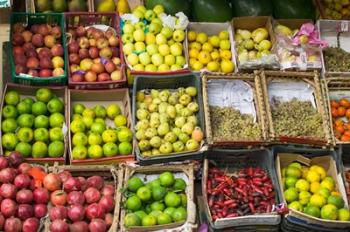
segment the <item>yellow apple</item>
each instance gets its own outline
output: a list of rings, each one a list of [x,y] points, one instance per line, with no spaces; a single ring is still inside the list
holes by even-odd
[[[145,37],[145,41],[147,45],[151,44],[155,44],[156,43],[156,39],[155,35],[151,33],[147,33]]]
[[[157,54],[154,54],[151,56],[151,60],[154,65],[156,66],[160,66],[164,61],[164,60],[163,56],[158,53],[155,53]]]
[[[202,46],[202,50],[209,51],[207,52],[212,52],[213,50],[213,45],[211,43],[207,42],[205,42]]]
[[[199,52],[202,48],[202,45],[198,42],[192,42],[189,44],[189,48],[191,49],[194,48],[198,50]]]
[[[174,43],[174,44],[170,46],[170,51],[172,55],[177,56],[182,55],[182,47],[180,43]]]
[[[137,65],[133,66],[133,69],[136,71],[144,71],[144,65],[142,64],[135,64]]]
[[[145,71],[152,72],[156,72],[157,71],[157,67],[153,64],[149,64],[145,66]]]
[[[160,54],[163,56],[165,56],[169,54],[170,54],[170,49],[168,44],[163,44],[159,45],[158,49]]]
[[[165,71],[169,71],[170,69],[170,67],[166,64],[162,64],[158,66],[158,71],[164,72]]]
[[[196,71],[198,71],[202,69],[203,68],[203,64],[201,62],[197,61],[195,61],[192,66],[192,69]]]
[[[219,34],[220,41],[221,40],[228,40],[229,39],[229,35],[228,31],[221,31]]]
[[[198,56],[199,52],[200,51],[194,48],[193,48],[189,50],[189,57],[191,58],[195,58],[195,60]]]
[[[139,60],[138,56],[136,54],[132,53],[128,55],[127,58],[128,63],[133,66],[137,64],[138,64]]]
[[[145,35],[143,30],[139,29],[135,30],[133,33],[133,37],[136,42],[143,42],[145,39]]]
[[[220,49],[225,50],[229,50],[231,47],[230,41],[228,40],[221,40],[220,43]]]
[[[146,46],[145,46],[144,42],[136,42],[134,45],[135,50],[138,54],[139,53],[146,50]]]
[[[193,42],[196,41],[197,33],[194,31],[189,31],[188,34],[188,40],[189,42]]]
[[[204,44],[207,40],[208,39],[206,34],[202,32],[197,34],[196,42],[199,42],[200,44]]]
[[[124,54],[128,55],[130,54],[135,50],[134,45],[133,43],[127,43],[123,46],[123,50]]]
[[[212,72],[217,72],[219,70],[220,64],[216,61],[210,61],[207,65],[207,69]]]
[[[232,61],[228,60],[225,60],[221,61],[220,67],[222,72],[225,73],[231,73],[233,72],[235,67],[234,68],[234,63]]]
[[[164,35],[160,33],[161,34],[157,34],[156,37],[156,44],[161,45],[162,44],[166,44],[167,43],[167,39],[166,39],[165,35]]]
[[[201,53],[200,51],[198,55],[198,59],[202,64],[206,64],[210,62],[211,61],[211,57],[209,52],[207,51],[201,51]]]
[[[164,57],[164,63],[170,66],[174,64],[175,64],[176,61],[175,56],[174,56],[171,54],[167,55]]]

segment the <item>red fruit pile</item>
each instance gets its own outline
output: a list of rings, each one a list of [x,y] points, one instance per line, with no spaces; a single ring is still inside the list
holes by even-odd
[[[27,74],[36,77],[55,77],[64,75],[64,50],[62,46],[61,36],[62,34],[61,29],[58,25],[36,24],[26,28],[21,24],[15,24],[13,27],[12,41],[13,49],[13,56],[15,64],[15,70],[16,74]]]
[[[107,231],[112,224],[115,204],[114,197],[115,190],[114,185],[106,184],[101,176],[93,176],[86,179],[83,177],[73,177],[69,171],[63,171],[58,174],[48,174],[44,180],[44,187],[52,191],[50,197],[51,204],[54,206],[49,209],[49,217],[51,221],[50,228],[51,232],[87,231],[102,232]]]
[[[109,29],[105,32],[94,27],[89,27],[87,30],[84,26],[80,26],[73,30],[68,31],[72,34],[72,39],[68,46],[71,81],[76,82],[99,82],[115,80],[120,80],[122,77],[120,68],[119,37],[115,35],[112,29]]]
[[[47,204],[49,199],[47,190],[40,187],[41,182],[46,173],[40,167],[33,167],[27,163],[23,163],[23,157],[14,151],[8,158],[0,157],[0,210],[1,208],[0,217],[0,231],[11,231],[18,232],[16,231],[30,232],[37,231],[39,227],[39,220],[47,214]]]
[[[209,169],[207,185],[207,193],[208,203],[213,221],[222,218],[227,218],[271,212],[272,207],[275,203],[275,195],[272,182],[270,178],[266,172],[260,168],[249,167],[238,171],[234,176],[229,176],[223,171],[217,168],[213,168]]]

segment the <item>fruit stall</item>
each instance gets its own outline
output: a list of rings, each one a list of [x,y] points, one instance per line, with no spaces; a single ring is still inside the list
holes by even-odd
[[[350,232],[350,0],[57,0],[0,0],[1,87],[0,92],[0,231],[11,232],[49,231],[54,232],[196,232],[238,231],[329,232]]]

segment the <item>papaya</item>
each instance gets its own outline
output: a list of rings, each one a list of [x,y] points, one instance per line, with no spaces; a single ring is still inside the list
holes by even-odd
[[[229,0],[192,0],[191,5],[192,21],[199,22],[223,22],[230,21],[232,18],[232,9]]]
[[[188,18],[190,15],[190,0],[146,0],[145,3],[146,8],[149,9],[153,9],[154,6],[159,4],[164,6],[165,11],[167,14],[174,15],[179,12],[183,12]]]
[[[278,19],[315,19],[316,17],[316,10],[312,0],[282,0],[284,1],[278,0],[272,0],[273,4],[273,9],[274,17]]]
[[[272,0],[232,0],[231,3],[234,17],[249,16],[269,16],[273,14]]]

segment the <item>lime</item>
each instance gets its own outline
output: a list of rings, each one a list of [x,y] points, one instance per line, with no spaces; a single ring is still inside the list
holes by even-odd
[[[135,192],[141,187],[144,186],[144,183],[139,177],[135,176],[131,178],[128,181],[128,182],[127,186],[130,191]]]
[[[165,203],[167,207],[176,207],[180,205],[181,204],[181,200],[180,196],[173,192],[168,192],[165,197],[164,200]]]
[[[4,118],[17,118],[18,114],[18,112],[15,106],[11,105],[6,105],[2,110],[2,114]]]
[[[161,173],[159,177],[161,185],[167,187],[169,187],[173,185],[175,181],[174,176],[171,172],[165,172]]]
[[[139,211],[137,210],[141,209],[142,205],[141,201],[136,195],[132,195],[134,196],[131,196],[127,199],[126,204],[126,208],[132,211]]]
[[[157,178],[152,181],[146,184],[149,184],[151,187],[151,189],[156,186],[161,186],[161,183],[159,178]]]
[[[348,209],[342,208],[343,209],[339,209],[338,212],[338,220],[341,221],[350,221],[350,213]]]
[[[332,204],[336,206],[339,209],[344,207],[344,201],[342,197],[340,196],[329,196],[327,200],[328,205],[329,204]]]
[[[311,195],[309,192],[305,191],[301,191],[299,194],[299,202],[303,205],[304,205],[308,204],[310,199]]]
[[[34,116],[45,115],[47,114],[47,108],[46,104],[40,101],[33,103],[32,108],[32,113]]]
[[[40,101],[47,103],[48,102],[52,99],[53,95],[53,94],[50,89],[46,88],[41,88],[36,91],[36,98],[39,102]]]
[[[19,127],[25,127],[32,128],[32,127],[34,123],[34,116],[30,114],[24,114],[20,115],[17,119],[17,123]]]
[[[320,177],[318,173],[315,171],[309,170],[307,174],[307,178],[306,176],[307,181],[312,182],[318,182],[320,181]]]
[[[152,212],[151,205],[149,204],[147,204],[145,208],[145,212],[148,214]]]
[[[141,218],[137,215],[134,213],[127,213],[129,214],[125,215],[124,220],[124,224],[126,228],[127,228],[135,226],[141,226]]]
[[[95,118],[95,112],[91,109],[86,108],[83,112],[83,114],[82,112],[83,117],[88,117]]]
[[[50,129],[49,132],[50,141],[62,141],[64,140],[64,136],[62,130],[62,128],[58,127],[57,127]]]
[[[187,198],[186,194],[182,193],[179,194],[179,195],[181,199],[181,205],[184,207],[188,206],[187,205]]]
[[[32,141],[34,137],[34,134],[32,129],[27,127],[24,127],[20,128],[17,132],[17,137],[19,141],[28,143]]]
[[[186,189],[187,185],[185,181],[181,178],[175,178],[175,182],[173,187],[175,191],[176,190],[179,190],[184,191]]]
[[[301,164],[297,162],[294,162],[290,164],[289,167],[294,167],[300,169],[302,168],[302,165]]]
[[[161,213],[162,215],[162,211],[156,210],[154,211],[153,211],[150,213],[148,214],[151,215],[157,218]]]
[[[308,191],[310,187],[310,186],[309,182],[304,179],[300,179],[296,182],[295,187],[299,192],[304,191]]]
[[[85,125],[82,120],[73,120],[70,124],[70,129],[72,133],[83,132],[85,131]]]
[[[320,216],[320,209],[318,207],[311,205],[308,206],[304,208],[304,213],[309,215],[315,217],[319,218]]]
[[[49,140],[49,131],[45,128],[37,128],[39,129],[35,129],[34,133],[34,137],[35,141],[39,141],[48,142]]]
[[[55,141],[51,143],[50,142],[48,149],[48,153],[49,157],[57,158],[58,157],[62,157],[64,153],[65,147],[63,142],[59,141]]]
[[[152,193],[150,189],[147,187],[143,186],[138,189],[136,195],[137,193],[137,196],[142,200],[140,201],[145,201],[145,202],[151,199]]]
[[[164,214],[165,213],[171,216],[175,210],[177,208],[172,207],[168,207],[164,210]]]
[[[332,220],[336,220],[338,216],[338,212],[337,207],[331,204],[326,204],[328,205],[324,205],[321,209],[321,218],[324,219]]]
[[[72,153],[73,159],[79,160],[83,160],[86,159],[88,151],[86,147],[82,145],[78,145],[73,148]]]
[[[72,144],[75,146],[80,144],[81,145],[86,145],[88,143],[88,139],[86,135],[82,132],[77,132],[79,133],[74,134],[72,138]]]
[[[15,134],[13,133],[7,133],[3,135],[2,136],[2,146],[6,149],[11,151],[14,150],[18,142],[18,140]]]
[[[316,192],[322,196],[327,199],[330,195],[332,193],[326,188],[322,188],[321,186],[319,190],[320,191]]]
[[[142,220],[142,226],[153,226],[157,224],[157,220],[154,216],[150,215],[145,216]]]
[[[95,133],[91,133],[88,137],[88,141],[89,145],[100,145],[102,142],[102,138],[100,134]]]
[[[133,213],[135,214],[141,219],[142,219],[146,216],[148,215],[144,212],[145,211],[140,210]]]
[[[49,118],[47,116],[43,115],[38,115],[40,116],[35,117],[34,123],[34,127],[37,129],[38,128],[49,128]]]
[[[285,189],[284,194],[285,198],[288,204],[289,203],[290,203],[294,201],[297,201],[299,196],[298,194],[298,190],[297,192],[296,188],[290,188],[286,190]]]
[[[119,153],[122,155],[128,155],[132,153],[132,147],[131,143],[127,142],[123,142],[121,143],[120,143],[118,147],[119,149]]]
[[[288,166],[286,170],[286,176],[289,177],[289,176],[299,178],[301,177],[301,173],[302,174],[300,169],[293,166]]]
[[[172,215],[172,217],[173,221],[177,222],[186,220],[187,218],[187,212],[185,208],[181,207],[180,207],[176,209],[175,209]]]
[[[161,202],[157,201],[155,202],[154,202],[150,205],[151,209],[151,211],[160,210],[158,211],[163,211],[165,209],[165,205]]]
[[[88,149],[88,154],[89,158],[94,159],[102,158],[103,156],[103,150],[101,146],[99,145],[91,145]]]
[[[298,201],[294,201],[288,205],[288,208],[293,209],[297,211],[302,211],[302,207],[303,208],[300,202]]]
[[[46,144],[45,143],[41,141],[39,141],[35,142],[32,146],[32,157],[35,158],[42,158],[46,157],[48,153],[48,149]]]
[[[27,103],[23,101],[21,101],[21,103],[20,101],[16,107],[19,114],[24,114],[26,113],[31,114],[32,105]]]
[[[1,128],[4,133],[14,133],[16,131],[17,127],[17,121],[13,118],[9,118],[4,120],[3,121],[1,125]]]
[[[322,196],[318,194],[315,194],[311,196],[310,199],[310,204],[321,208],[322,206],[326,204],[327,201],[325,200],[327,199]]]
[[[323,180],[322,180],[321,184],[320,182],[321,187],[327,188],[328,190],[332,192],[333,191],[335,186],[335,182],[333,178],[329,177],[327,177]]]
[[[152,198],[156,201],[158,201],[162,200],[165,196],[167,192],[165,187],[159,186],[153,186],[152,189]]]
[[[31,155],[32,149],[31,145],[28,143],[22,142],[20,142],[16,145],[15,150],[16,151],[20,153],[25,157],[29,157]]]
[[[295,185],[298,180],[296,177],[289,177],[291,176],[285,178],[285,184],[287,189],[290,188],[295,187]]]
[[[9,105],[16,105],[18,104],[20,100],[20,96],[17,91],[11,90],[12,91],[8,91],[5,95],[4,99],[6,104]]]
[[[157,220],[157,224],[160,225],[169,224],[173,221],[172,220],[171,216],[166,213],[160,213],[162,214],[158,215]]]
[[[116,127],[125,126],[127,123],[127,118],[123,115],[117,115],[114,119],[114,123]]]
[[[73,105],[73,113],[76,114],[82,114],[85,109],[85,106],[83,104],[77,103]]]
[[[107,109],[107,116],[112,120],[118,115],[122,112],[121,111],[119,105],[115,104],[112,104],[108,106]]]
[[[52,114],[51,114],[49,118],[49,122],[51,127],[62,127],[63,123],[64,125],[65,120],[64,115],[60,113],[54,113]]]
[[[91,126],[91,131],[95,133],[97,133],[101,135],[102,135],[102,134],[106,129],[106,127],[104,123],[98,122],[94,122]]]

